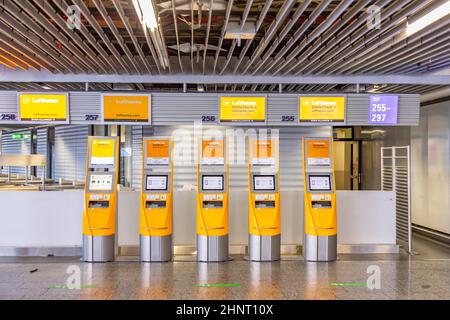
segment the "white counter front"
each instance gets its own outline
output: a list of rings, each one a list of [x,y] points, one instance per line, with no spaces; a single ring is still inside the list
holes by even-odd
[[[22,191],[0,191],[1,210],[0,215],[0,248],[5,247],[81,247],[81,225],[83,205],[83,190],[77,191],[52,191],[44,192]],[[377,191],[337,191],[338,215],[338,244],[384,244],[391,245],[395,244],[395,196],[393,192]],[[303,191],[281,191],[282,244],[301,244],[303,235]],[[195,245],[195,191],[176,191],[174,195],[174,245]],[[139,242],[139,192],[121,191],[119,195],[118,226],[118,238],[119,246],[137,246]],[[248,234],[247,193],[240,191],[230,191],[230,245],[247,245]]]

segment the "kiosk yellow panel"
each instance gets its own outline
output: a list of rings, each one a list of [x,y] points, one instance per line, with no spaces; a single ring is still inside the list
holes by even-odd
[[[163,140],[147,140],[147,153],[146,157],[149,158],[168,158],[169,156],[169,141],[170,140],[167,139]]]
[[[119,150],[119,145],[117,141],[117,137],[88,137],[88,157],[86,173],[85,194],[85,207],[83,215],[83,234],[90,236],[109,236],[115,234],[116,222],[117,192],[117,184],[115,180],[117,171],[117,161]],[[102,171],[90,171],[90,166],[95,166],[97,165],[108,168],[108,172]]]
[[[222,140],[202,140],[202,157],[205,158],[220,158],[224,159],[224,141]]]
[[[228,165],[226,162],[226,156],[225,143],[224,139],[201,139],[200,148],[200,154],[201,160],[198,165],[197,180],[198,189],[197,198],[197,234],[204,236],[223,236],[228,235]]]
[[[274,152],[279,148],[273,144],[278,143],[275,139],[251,139],[250,147],[251,151],[249,155],[249,233],[258,236],[272,236],[281,234],[280,219],[280,210],[279,177],[278,170],[279,166],[278,159],[278,155]],[[268,173],[261,172],[257,174],[251,171],[252,165],[260,165],[268,167]]]
[[[96,165],[114,165],[115,155],[115,140],[106,138],[93,138],[91,148],[91,159],[90,163]]]
[[[253,152],[252,151],[253,157],[260,158],[271,158],[273,157],[272,146],[272,140],[253,140],[252,146]]]
[[[337,221],[336,198],[335,190],[333,157],[332,142],[327,138],[325,139],[309,139],[304,141],[303,145],[306,150],[304,162],[304,168],[308,168],[304,174],[304,186],[305,190],[304,194],[305,202],[305,233],[314,236],[332,236],[337,234]],[[325,171],[316,169],[324,167],[330,169]]]
[[[172,235],[173,180],[173,164],[171,158],[171,142],[170,138],[164,138],[148,139],[144,138],[142,144],[145,148],[145,153],[143,153],[142,182],[140,212],[140,232],[141,236],[154,237],[162,237]]]

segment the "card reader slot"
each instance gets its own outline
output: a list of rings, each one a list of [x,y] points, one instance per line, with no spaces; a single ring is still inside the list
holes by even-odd
[[[109,201],[89,201],[89,208],[95,209],[93,208],[99,208],[104,209],[109,208]]]
[[[332,207],[331,202],[332,201],[312,201],[312,208],[316,209],[320,209],[324,208],[328,209]]]
[[[266,208],[275,208],[275,201],[255,201],[255,208],[263,209]]]
[[[223,201],[203,201],[203,208],[223,208]]]
[[[166,208],[166,201],[146,201],[146,209],[157,209]]]

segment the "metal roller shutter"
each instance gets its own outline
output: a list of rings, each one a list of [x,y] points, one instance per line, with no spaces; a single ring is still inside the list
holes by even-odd
[[[87,139],[89,131],[89,126],[85,125],[72,125],[68,126],[56,126],[55,131],[55,180],[60,178],[75,181],[84,181],[85,178],[86,166]]]
[[[47,158],[48,152],[48,128],[40,128],[35,131],[37,131],[37,135],[36,140],[37,138],[37,143],[36,154],[45,155],[48,162],[49,159]],[[36,173],[37,177],[41,177],[42,175],[42,167],[37,167],[36,169]]]
[[[27,129],[28,130],[22,130],[11,132],[3,132],[2,136],[1,145],[2,154],[31,154],[31,134],[32,134],[31,130]],[[26,170],[25,167],[11,167],[11,174],[25,174]],[[20,139],[13,139],[13,134],[22,134],[24,138]],[[7,168],[3,168],[2,173],[6,174],[8,172]]]

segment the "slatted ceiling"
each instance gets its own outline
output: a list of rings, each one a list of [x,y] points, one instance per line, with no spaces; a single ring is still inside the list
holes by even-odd
[[[32,134],[31,130],[27,129],[28,130],[20,130],[12,132],[3,132],[1,142],[1,150],[2,154],[23,154],[21,155],[31,154],[31,134]],[[26,174],[26,168],[24,167],[11,167],[11,174]],[[18,139],[13,139],[12,136],[15,133],[19,133],[25,136],[28,136],[28,138]],[[4,167],[2,171],[4,174],[8,173],[8,168]]]
[[[48,162],[49,159],[47,158],[48,152],[48,128],[46,127],[44,128],[39,128],[36,130],[37,136],[36,150],[36,154],[45,155],[46,157],[47,162],[47,166],[49,165]],[[42,167],[37,167],[36,169],[36,173],[37,177],[42,177]]]
[[[280,187],[284,190],[303,190],[302,152],[301,147],[302,136],[311,136],[330,137],[332,133],[330,128],[324,127],[285,127],[279,129],[280,145]],[[154,135],[157,136],[171,136],[177,132],[181,137],[176,138],[174,147],[175,153],[175,157],[182,155],[182,150],[190,150],[193,157],[197,151],[197,139],[192,138],[194,130],[192,127],[178,126],[155,126],[153,134],[150,129],[144,128],[146,136]],[[247,144],[243,143],[244,151],[240,157],[239,162],[230,164],[229,169],[230,188],[236,190],[247,190],[248,186]],[[195,189],[197,181],[197,168],[195,164],[181,164],[180,161],[175,161],[174,174],[174,189]],[[133,180],[132,184],[136,191],[140,189],[142,150],[141,152],[142,127],[136,126],[133,129]],[[229,156],[232,160],[236,158],[237,142],[234,148],[229,149]],[[228,130],[232,128],[223,126],[215,128],[224,134]],[[243,132],[250,128],[242,127],[234,127],[231,129],[239,129]]]
[[[141,167],[142,163],[142,146],[143,126],[133,126],[131,135],[132,147],[132,166],[131,187],[136,190],[140,190],[141,175],[142,169]]]
[[[12,114],[17,118],[19,117],[17,105],[17,92],[13,91],[0,91],[0,113],[3,114]],[[0,118],[0,123],[4,122]]]
[[[89,126],[85,125],[72,125],[68,126],[56,126],[55,129],[55,180],[60,178],[75,181],[84,181],[85,177],[86,167],[87,138],[89,133]]]
[[[95,125],[96,121],[86,121],[86,116],[88,115],[97,116],[99,121],[101,118],[101,92],[72,92],[70,95],[70,119],[71,123],[76,124],[87,124],[91,123]]]
[[[276,95],[274,94],[272,95],[268,95],[268,99],[267,104],[269,110],[267,115],[268,121],[271,125],[294,126],[298,125],[299,99],[298,95],[292,94],[280,94]],[[294,121],[282,121],[282,116],[295,116]]]
[[[218,120],[218,95],[216,94],[174,93],[170,94],[164,93],[156,93],[152,95],[152,102],[153,112],[152,123],[155,125],[172,125],[191,124],[195,121],[202,121],[202,116],[215,116]]]

